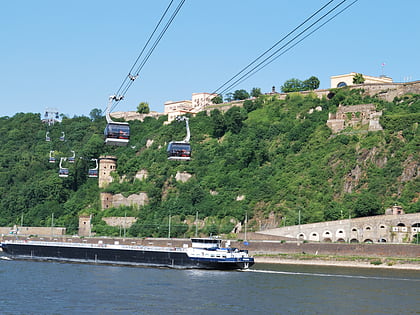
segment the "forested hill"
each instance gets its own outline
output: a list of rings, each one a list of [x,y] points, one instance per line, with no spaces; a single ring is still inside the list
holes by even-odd
[[[109,227],[101,220],[102,216],[135,216],[139,218],[128,232],[134,236],[167,236],[168,216],[172,221],[172,236],[191,235],[196,231],[192,223],[197,215],[204,224],[199,227],[203,234],[227,233],[247,215],[250,220],[248,227],[255,230],[265,226],[298,224],[298,212],[302,223],[383,214],[385,209],[395,204],[401,205],[406,212],[420,212],[419,138],[420,95],[407,95],[391,103],[363,96],[362,91],[339,89],[330,100],[292,93],[283,101],[271,96],[261,96],[257,99],[245,101],[244,107],[233,107],[224,113],[214,109],[208,116],[204,111],[189,119],[193,159],[189,162],[167,161],[166,144],[172,140],[182,140],[185,136],[185,124],[174,122],[169,125],[162,124],[167,118],[146,118],[144,122],[130,120],[131,134],[130,144],[125,147],[112,147],[103,145],[104,117],[96,115],[89,117],[62,118],[62,122],[48,128],[52,142],[45,141],[47,126],[41,122],[40,114],[20,113],[12,117],[0,117],[0,226],[9,226],[22,223],[27,226],[50,226],[52,218],[55,226],[66,226],[69,233],[77,233],[78,214],[94,214],[94,231],[100,234],[116,234],[118,229]],[[100,211],[98,180],[87,176],[88,169],[94,167],[90,160],[104,154],[118,156],[117,175],[125,180],[113,182],[106,191],[126,195],[146,191],[150,204],[139,208],[125,207]],[[335,113],[339,105],[373,104],[384,113],[380,121],[384,131],[368,132],[366,126],[349,127],[340,133],[334,135],[326,125],[329,112]],[[66,163],[71,175],[65,179],[58,176],[58,163],[60,157],[70,157],[73,149],[76,154],[75,164]],[[184,183],[175,179],[177,172],[186,172],[192,175],[191,179]],[[148,178],[141,181],[134,178],[138,170],[147,170]],[[49,153],[53,150],[57,163],[49,163]],[[63,131],[65,135],[65,141],[58,140]]]

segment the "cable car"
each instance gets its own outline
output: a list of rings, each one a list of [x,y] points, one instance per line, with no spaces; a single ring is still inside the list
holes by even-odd
[[[170,141],[167,147],[167,152],[168,160],[174,160],[189,161],[191,158],[191,146],[189,142],[190,138],[189,120],[188,117],[183,116],[179,116],[175,119],[179,122],[180,121],[184,121],[186,122],[186,126],[187,134],[183,141]]]
[[[63,168],[62,166],[62,162],[67,160],[67,158],[65,158],[61,157],[60,159],[59,170],[59,177],[67,177],[69,176],[69,172],[68,168]]]
[[[110,96],[106,111],[106,115],[107,125],[104,131],[105,140],[105,144],[110,145],[124,146],[128,144],[130,136],[130,128],[128,123],[124,122],[115,122],[111,120],[110,113],[110,108],[113,101],[119,101],[124,97],[120,96],[118,97],[115,95]]]
[[[99,173],[98,170],[98,160],[96,159],[92,159],[90,160],[96,162],[96,167],[92,169],[89,169],[88,172],[88,177],[93,178],[97,178]]]
[[[68,162],[70,163],[74,163],[75,161],[75,151],[72,150],[71,152],[74,154],[70,157],[68,157]]]
[[[55,157],[53,156],[54,152],[55,151],[50,151],[49,156],[49,163],[55,163],[56,161]]]
[[[60,141],[64,141],[65,139],[65,134],[63,131],[62,134],[59,139]]]
[[[189,143],[172,141],[168,144],[167,150],[168,160],[190,160],[191,158],[191,146]]]
[[[49,131],[47,131],[46,134],[45,139],[47,142],[51,141],[51,139],[49,135]]]
[[[130,135],[130,130],[129,125],[128,123],[120,122],[108,122],[106,127],[104,131],[105,139],[105,143],[109,145],[111,145],[124,146],[128,144]]]

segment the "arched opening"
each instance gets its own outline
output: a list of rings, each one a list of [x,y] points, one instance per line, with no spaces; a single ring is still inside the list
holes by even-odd
[[[352,231],[353,232],[357,232],[357,229],[356,228],[352,228],[351,232]]]
[[[337,85],[338,88],[347,86],[348,85],[344,82],[339,82]]]
[[[323,242],[331,243],[332,242],[331,238],[325,238],[324,237]]]
[[[338,240],[337,238],[337,242],[341,243],[345,243],[345,240],[343,238],[339,238]]]
[[[382,229],[386,229],[386,226],[382,224],[381,224],[379,228]]]
[[[354,238],[350,240],[350,243],[358,243],[360,242],[356,239]]]
[[[380,243],[386,243],[387,242],[385,238],[382,238],[377,241]]]
[[[373,229],[369,226],[366,226],[365,229],[366,231],[370,231]]]
[[[298,233],[297,239],[300,240],[305,240],[306,238],[305,239],[305,234],[304,233],[300,233],[299,235]]]
[[[405,224],[403,223],[398,223],[397,226],[400,227],[405,227]]]
[[[366,239],[365,238],[364,243],[368,243],[371,244],[374,242],[370,239]]]

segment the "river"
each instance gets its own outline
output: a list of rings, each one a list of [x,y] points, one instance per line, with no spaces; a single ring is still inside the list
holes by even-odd
[[[248,313],[269,314],[420,314],[420,272],[411,270],[397,270],[310,266],[259,264],[249,271],[228,271],[184,270],[157,268],[23,261],[12,260],[0,260],[0,281],[2,289],[0,300],[0,314],[7,314],[197,314],[244,314]]]

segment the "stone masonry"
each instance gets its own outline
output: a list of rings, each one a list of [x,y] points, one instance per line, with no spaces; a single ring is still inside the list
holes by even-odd
[[[349,219],[291,226],[284,227],[258,232],[260,234],[280,236],[296,239],[319,242],[377,243],[379,242],[396,243],[410,243],[416,233],[420,233],[420,213],[413,213],[411,214],[399,214],[381,215],[369,217]]]

